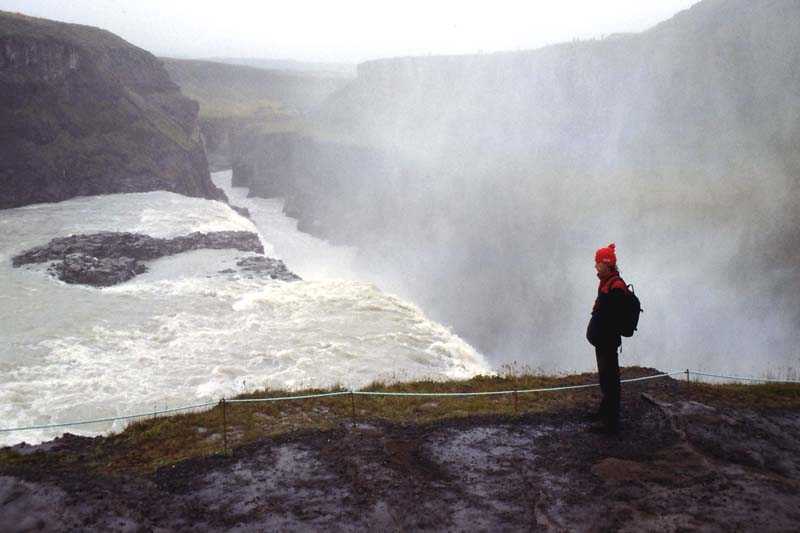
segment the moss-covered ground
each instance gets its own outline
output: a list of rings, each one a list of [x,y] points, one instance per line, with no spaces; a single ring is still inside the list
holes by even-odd
[[[122,432],[108,436],[81,440],[81,446],[56,445],[47,453],[19,453],[11,448],[0,449],[0,465],[39,464],[53,469],[81,467],[98,473],[147,475],[160,467],[192,457],[227,453],[239,446],[265,438],[300,431],[326,430],[355,422],[414,424],[422,425],[445,419],[493,415],[510,416],[537,413],[555,413],[576,409],[589,409],[596,402],[598,390],[594,387],[553,392],[497,395],[436,397],[414,397],[345,395],[277,402],[234,403],[230,400],[297,396],[340,391],[344,389],[310,389],[301,391],[261,390],[247,393],[202,411],[154,417],[133,422]],[[361,390],[367,391],[452,393],[519,390],[577,385],[596,382],[596,375],[584,374],[559,377],[534,374],[505,373],[493,376],[476,376],[471,379],[446,381],[424,380],[395,383],[374,383]],[[682,398],[711,404],[772,409],[800,409],[800,385],[783,384],[714,385],[679,379],[664,378],[643,383],[670,380]],[[623,378],[655,374],[654,369],[625,368]]]

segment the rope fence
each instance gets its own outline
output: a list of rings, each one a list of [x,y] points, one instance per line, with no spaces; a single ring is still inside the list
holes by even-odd
[[[225,401],[228,403],[258,403],[265,402],[284,401],[306,399],[339,396],[351,394],[351,391],[338,391],[336,392],[315,394],[307,395],[263,398],[247,399],[229,399]]]
[[[172,413],[215,405],[220,402],[214,401],[193,405],[180,407],[158,411],[156,410],[138,414],[120,416],[72,422],[43,425],[20,427],[16,428],[0,429],[0,432],[7,432],[38,429],[45,429],[70,426],[74,426],[113,421],[137,418],[141,418],[163,414]]]
[[[358,391],[354,390],[280,397],[240,399],[224,399],[168,409],[151,411],[143,413],[71,422],[10,428],[0,428],[0,433],[5,433],[18,431],[55,428],[148,417],[219,405],[223,408],[224,419],[226,404],[245,403],[257,403],[311,399],[349,395],[351,399],[353,426],[355,426],[355,396],[424,397],[464,397],[473,396],[514,395],[515,415],[517,410],[517,395],[523,394],[562,391],[598,387],[599,383],[586,384],[519,390],[464,392],[403,392],[381,391]],[[738,381],[791,384],[800,384],[799,380],[785,380],[723,375],[691,371],[687,369],[678,371],[622,380],[621,383],[626,383],[665,378],[680,374],[685,376],[688,382],[690,375]],[[225,448],[227,451],[227,422],[225,422]]]
[[[737,376],[729,376],[706,373],[689,371],[689,373],[694,375],[701,376],[742,381],[759,382],[793,384],[800,384],[800,380],[782,380],[762,378],[757,378]],[[682,372],[686,374],[686,371]]]

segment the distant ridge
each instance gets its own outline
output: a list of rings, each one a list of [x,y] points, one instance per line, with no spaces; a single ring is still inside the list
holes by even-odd
[[[262,110],[304,110],[319,105],[331,94],[344,86],[349,78],[341,74],[321,71],[279,70],[207,60],[161,58],[170,77],[190,97],[199,102],[201,117],[220,117],[243,116]]]
[[[215,61],[162,58],[164,65],[172,80],[179,85],[184,93],[199,103],[199,121],[207,156],[213,169],[221,170],[231,168],[230,154],[238,136],[252,128],[283,131],[295,129],[304,114],[319,106],[331,95],[343,88],[353,77],[327,71],[277,70]]]
[[[263,69],[274,70],[286,70],[304,72],[310,72],[334,74],[339,74],[345,76],[355,76],[356,72],[356,65],[347,63],[306,62],[286,59],[249,58],[214,57],[212,58],[196,58],[201,60],[247,66]]]

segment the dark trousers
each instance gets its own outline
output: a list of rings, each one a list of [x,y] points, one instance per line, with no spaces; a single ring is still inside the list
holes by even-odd
[[[617,347],[596,347],[596,356],[600,387],[602,394],[602,399],[599,411],[600,417],[607,426],[615,428],[618,426],[620,410],[620,374]]]

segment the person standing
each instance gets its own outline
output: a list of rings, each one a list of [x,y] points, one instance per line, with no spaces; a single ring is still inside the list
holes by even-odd
[[[590,427],[590,431],[599,433],[614,434],[619,433],[620,397],[621,389],[618,350],[621,344],[621,329],[620,324],[627,287],[618,270],[614,242],[605,247],[597,250],[595,256],[595,268],[600,281],[598,291],[586,333],[587,340],[595,347],[596,359],[602,398],[598,413],[593,416],[595,423]]]

